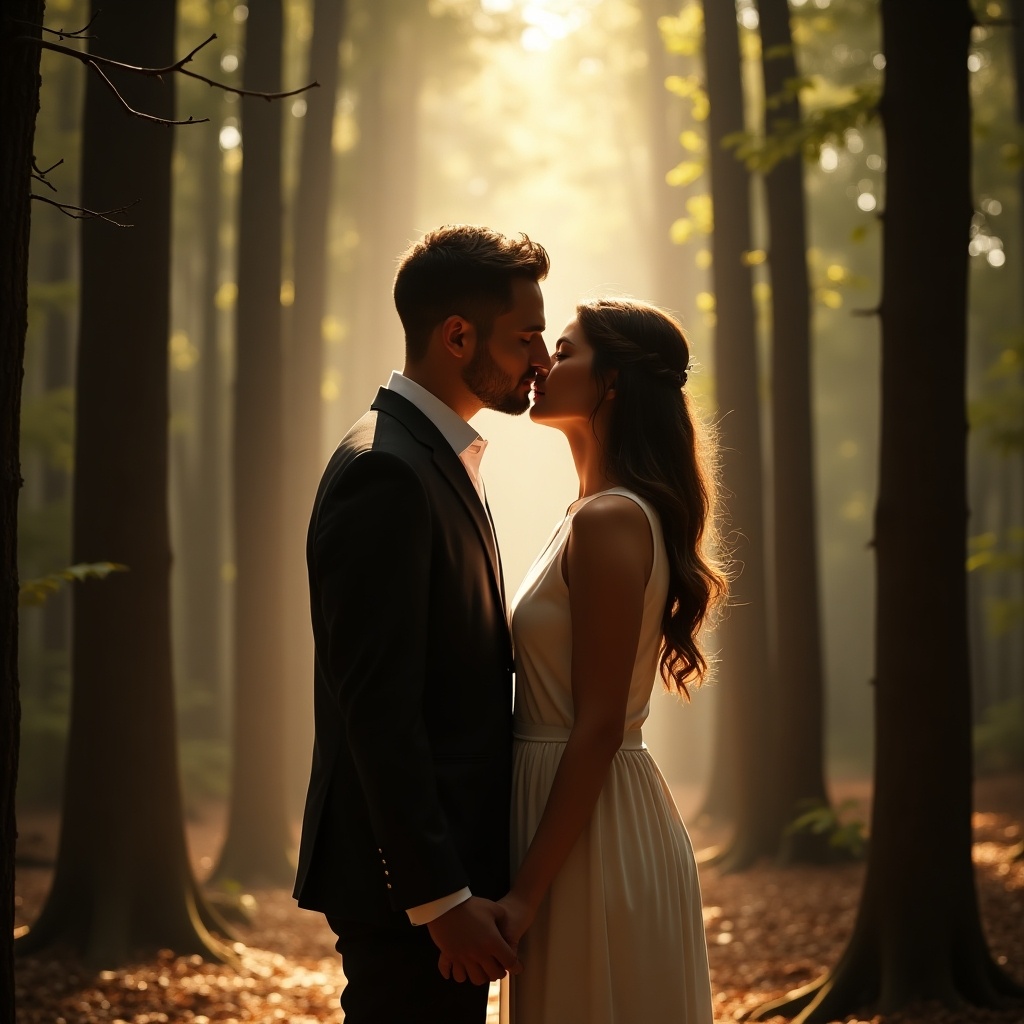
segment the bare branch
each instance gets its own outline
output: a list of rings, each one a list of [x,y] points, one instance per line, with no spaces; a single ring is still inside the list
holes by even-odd
[[[191,71],[179,69],[182,75],[201,81],[209,85],[240,96],[261,98],[269,102],[277,99],[281,99],[297,95],[321,86],[317,80],[308,84],[290,91],[272,93],[241,89],[229,86]]]
[[[176,120],[163,118],[140,111],[130,106],[96,61],[87,59],[83,61],[96,72],[104,83],[108,87],[122,107],[130,115],[154,123],[170,126],[175,126],[199,123],[205,123],[209,118],[195,119],[190,116],[187,120]]]
[[[47,175],[64,162],[63,158],[44,170],[39,168],[34,155],[32,161],[33,172],[29,177],[44,184],[54,192],[58,191],[56,187],[48,180]]]
[[[121,207],[104,211],[96,211],[73,205],[62,203],[41,195],[31,193],[29,198],[40,201],[57,208],[66,215],[74,219],[99,219],[118,227],[126,228],[135,226],[112,219],[116,216],[125,212],[140,201],[139,198]]]
[[[44,26],[42,27],[43,31],[51,33],[61,39],[67,38],[72,39],[87,39],[96,38],[87,34],[89,30],[101,12],[97,9],[86,25],[80,29],[72,31],[57,30],[49,29]]]
[[[34,172],[39,175],[44,177],[59,166],[63,164],[64,158],[60,159],[49,167],[45,169],[40,169],[36,161],[35,157],[33,157],[32,164]]]
[[[45,26],[41,26],[19,19],[12,19],[14,23],[36,28],[43,32],[56,36],[60,39],[91,39],[95,37],[86,34],[100,13],[98,9],[87,24],[80,29],[71,31],[67,31],[62,29],[52,29]]]
[[[130,107],[101,68],[110,68],[145,77],[160,78],[175,73],[204,82],[208,85],[236,95],[260,98],[270,101],[294,96],[320,86],[317,81],[289,91],[271,93],[244,89],[231,86],[185,68],[199,51],[218,37],[214,33],[173,64],[158,68],[133,65],[89,53],[49,41],[26,36],[21,37],[24,41],[37,43],[41,48],[69,56],[84,63],[100,75],[106,85],[110,88],[121,105],[130,115],[163,124],[178,125],[201,123],[209,119],[196,119],[191,117],[182,121],[166,120],[142,113]]]

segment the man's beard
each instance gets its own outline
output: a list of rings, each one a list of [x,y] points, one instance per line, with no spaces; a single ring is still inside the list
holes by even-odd
[[[517,381],[505,374],[492,358],[486,344],[479,345],[470,363],[463,372],[463,381],[469,389],[483,404],[486,408],[512,415],[520,415],[529,408],[529,394],[519,394],[520,385],[534,378],[532,371],[528,376]]]

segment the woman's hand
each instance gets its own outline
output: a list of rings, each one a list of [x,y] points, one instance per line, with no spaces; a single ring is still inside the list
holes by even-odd
[[[532,923],[536,914],[536,908],[513,890],[497,902],[497,906],[504,916],[498,916],[498,925],[503,936],[512,948],[518,952],[518,945],[520,940]]]

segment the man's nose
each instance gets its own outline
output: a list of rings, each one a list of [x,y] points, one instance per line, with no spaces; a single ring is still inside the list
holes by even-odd
[[[542,335],[537,333],[532,342],[530,348],[530,362],[533,367],[547,371],[550,366],[550,357]]]

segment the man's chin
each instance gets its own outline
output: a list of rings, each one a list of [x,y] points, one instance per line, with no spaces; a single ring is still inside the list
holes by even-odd
[[[499,401],[486,404],[488,409],[513,416],[520,416],[530,408],[530,400],[529,395],[522,395],[517,391],[505,396]]]
[[[487,409],[492,409],[497,413],[504,413],[508,416],[522,416],[529,407],[529,397],[521,398],[516,394],[504,399],[495,406],[488,406]]]

